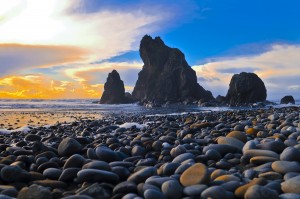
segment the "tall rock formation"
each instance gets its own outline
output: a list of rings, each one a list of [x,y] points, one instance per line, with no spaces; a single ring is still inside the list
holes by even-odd
[[[267,94],[266,88],[263,81],[255,74],[254,73],[250,73],[242,72],[243,73],[233,75],[233,76],[230,82],[229,89],[226,96],[226,100],[231,106],[235,106],[243,104],[253,103],[258,102],[262,102],[266,100]]]
[[[144,63],[143,69],[139,72],[138,79],[132,94],[134,99],[141,101],[160,102],[174,102],[188,100],[198,100],[202,99],[208,101],[214,99],[210,91],[207,91],[197,83],[197,77],[195,72],[188,64],[183,53],[179,49],[167,47],[159,37],[153,38],[147,35],[142,38],[140,45],[140,55]]]
[[[123,81],[120,78],[120,77],[119,73],[115,70],[112,71],[112,72],[108,74],[107,80],[104,86],[104,91],[100,100],[100,103],[103,104],[118,104],[129,103],[130,101],[131,100],[126,97],[125,96],[125,90]]]

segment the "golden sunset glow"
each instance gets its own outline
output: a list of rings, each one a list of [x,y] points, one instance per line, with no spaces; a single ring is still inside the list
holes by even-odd
[[[142,1],[60,0],[0,0],[0,98],[100,98],[108,74],[115,68],[119,73],[121,78],[124,82],[126,91],[132,91],[143,64],[139,56],[139,42],[144,35],[161,36],[166,45],[180,49],[185,55],[188,62],[196,72],[200,85],[212,92],[214,96],[225,94],[232,75],[243,71],[256,73],[266,84],[269,93],[277,97],[286,94],[297,94],[300,89],[299,77],[300,50],[297,20],[293,21],[288,15],[294,13],[291,11],[282,16],[287,18],[286,28],[281,28],[283,32],[274,31],[279,26],[275,23],[260,24],[260,20],[248,14],[243,6],[233,3],[232,11],[242,17],[230,18],[223,22],[224,16],[222,11],[227,5],[216,6],[212,2],[205,4],[201,1],[187,0],[184,4],[180,1]],[[247,34],[243,32],[248,26],[241,20],[245,18],[249,19]],[[267,30],[259,40],[262,25]],[[222,25],[216,25],[221,21],[229,26],[225,30]],[[211,12],[210,4],[221,12]],[[265,13],[260,13],[262,20],[266,17]],[[246,27],[239,27],[242,23]],[[298,15],[298,10],[294,14]],[[195,37],[190,35],[200,35]],[[243,39],[239,39],[242,34]]]
[[[103,91],[103,84],[96,84],[90,85],[83,82],[81,83],[76,82],[60,81],[56,81],[49,78],[43,75],[36,74],[35,75],[17,76],[11,76],[5,77],[0,79],[0,87],[1,89],[0,94],[0,98],[26,99],[38,98],[39,99],[70,99],[74,98],[78,99],[83,98],[99,98],[99,97]]]
[[[103,90],[103,85],[109,72],[116,69],[122,73],[125,84],[127,76],[131,85],[125,87],[127,91],[132,91],[132,72],[137,78],[137,74],[143,63],[109,62],[98,64],[92,63],[110,58],[131,50],[138,47],[133,47],[140,37],[153,29],[156,21],[168,18],[163,14],[155,14],[145,13],[138,10],[126,11],[105,9],[93,12],[86,11],[86,0],[0,0],[0,91],[0,98],[20,98],[24,99],[35,98],[45,99],[60,98],[100,98]]]

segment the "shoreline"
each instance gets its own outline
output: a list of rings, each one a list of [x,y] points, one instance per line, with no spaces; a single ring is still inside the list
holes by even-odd
[[[35,128],[28,132],[14,132],[0,135],[0,146],[2,150],[0,160],[1,169],[0,173],[2,185],[6,185],[0,193],[12,197],[21,197],[27,194],[38,194],[42,197],[55,198],[71,197],[98,198],[132,198],[136,197],[149,198],[165,197],[174,198],[205,198],[209,197],[230,199],[239,198],[255,194],[269,193],[273,198],[283,198],[289,193],[298,193],[298,189],[293,189],[289,184],[300,184],[300,144],[298,138],[300,134],[299,107],[288,107],[275,109],[236,110],[147,116],[143,113],[139,114],[104,114],[102,119],[83,119],[65,124],[59,124],[51,126]]]

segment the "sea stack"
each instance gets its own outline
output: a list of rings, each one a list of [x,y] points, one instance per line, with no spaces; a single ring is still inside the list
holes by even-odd
[[[123,81],[120,78],[120,77],[119,73],[115,70],[112,71],[112,72],[108,74],[107,80],[105,84],[104,85],[104,91],[100,100],[100,104],[120,104],[129,103],[130,101],[125,95],[125,90]]]
[[[132,94],[134,99],[144,102],[157,102],[161,103],[170,102],[181,102],[187,100],[203,100],[208,101],[214,99],[211,92],[206,90],[197,83],[197,78],[196,73],[188,64],[183,53],[179,49],[166,46],[159,36],[154,39],[150,36],[146,35],[141,40],[139,52],[144,64],[142,71],[139,72],[138,78]]]
[[[243,73],[233,75],[233,76],[230,82],[229,89],[226,96],[226,101],[232,106],[238,106],[240,105],[265,101],[267,96],[267,91],[263,81],[254,73],[250,73],[242,72]]]
[[[285,96],[281,99],[280,104],[290,104],[288,103],[292,104],[295,104],[295,100],[294,100],[293,96],[289,95],[287,96]]]

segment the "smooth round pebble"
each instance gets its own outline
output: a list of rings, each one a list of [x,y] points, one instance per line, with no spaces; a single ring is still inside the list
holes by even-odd
[[[197,184],[203,184],[208,183],[209,179],[209,172],[207,168],[204,164],[200,163],[196,163],[183,172],[180,178],[180,183],[184,186],[189,186]]]
[[[267,188],[263,186],[258,185],[254,185],[250,187],[249,187],[246,192],[245,195],[245,199],[277,199],[278,197],[278,193],[275,191]]]

